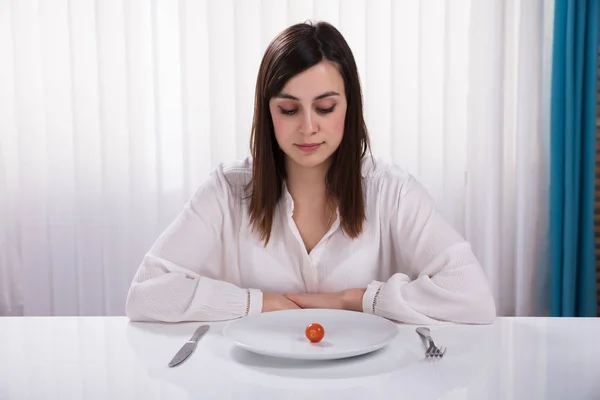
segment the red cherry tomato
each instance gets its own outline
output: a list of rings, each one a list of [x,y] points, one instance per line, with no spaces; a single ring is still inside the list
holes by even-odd
[[[323,338],[325,333],[324,329],[320,324],[316,323],[310,323],[306,328],[305,332],[306,336],[311,342],[315,343],[320,342]]]

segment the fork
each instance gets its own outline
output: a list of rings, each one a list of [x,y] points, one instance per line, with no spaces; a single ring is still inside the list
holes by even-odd
[[[437,347],[434,342],[430,334],[430,330],[425,327],[420,327],[415,330],[421,337],[429,342],[429,346],[426,351],[426,357],[443,357],[446,351],[446,347]]]

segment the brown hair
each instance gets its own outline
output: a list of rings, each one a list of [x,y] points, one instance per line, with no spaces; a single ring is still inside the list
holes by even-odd
[[[343,137],[339,147],[332,156],[333,160],[326,177],[326,186],[328,195],[339,207],[341,227],[348,236],[355,238],[361,234],[365,217],[365,204],[362,187],[361,166],[362,158],[370,148],[368,134],[363,115],[362,95],[357,68],[352,52],[344,38],[336,28],[326,22],[302,23],[290,26],[273,39],[266,50],[261,63],[256,83],[254,115],[250,143],[253,166],[249,207],[250,223],[267,245],[270,238],[274,212],[277,204],[282,196],[282,183],[286,176],[283,151],[279,147],[275,137],[269,105],[271,98],[280,93],[288,80],[324,60],[331,62],[335,65],[343,78],[347,103]]]

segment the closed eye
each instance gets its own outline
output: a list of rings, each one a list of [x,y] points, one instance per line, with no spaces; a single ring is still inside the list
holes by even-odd
[[[317,108],[317,111],[322,114],[325,114],[333,112],[335,108],[335,105],[329,108]]]
[[[280,107],[279,107],[282,114],[287,115],[292,115],[296,114],[297,110],[298,109],[287,109]]]

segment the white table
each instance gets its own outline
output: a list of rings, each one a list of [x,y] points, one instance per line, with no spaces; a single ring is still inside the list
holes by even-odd
[[[0,399],[192,399],[368,399],[475,399],[600,399],[600,319],[500,318],[491,326],[454,326],[432,327],[432,336],[449,349],[442,360],[424,359],[424,346],[415,332],[415,326],[398,325],[399,337],[386,348],[373,354],[343,361],[298,362],[266,358],[237,349],[220,333],[225,323],[216,323],[202,340],[192,358],[176,368],[168,368],[167,363],[200,323],[166,324],[131,323],[122,317],[0,317]]]

